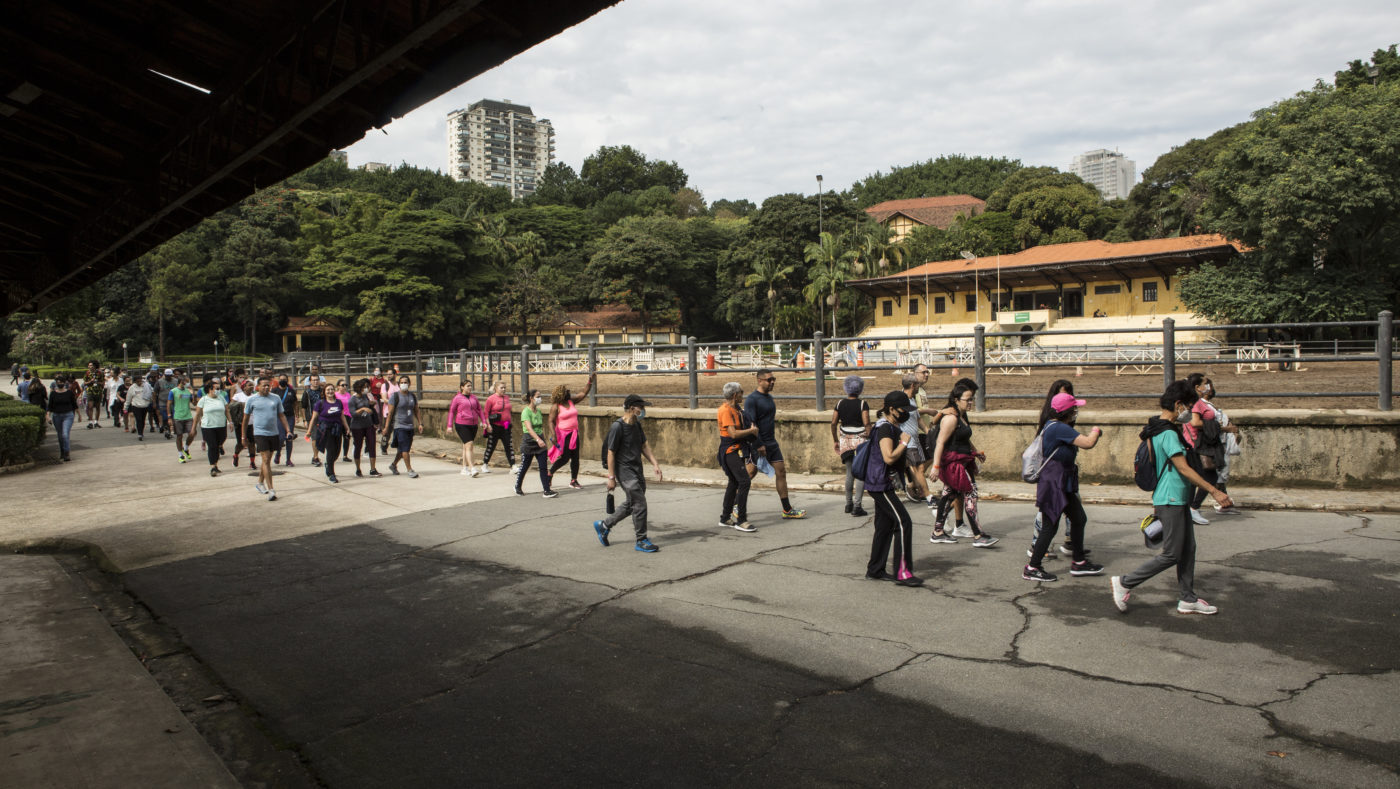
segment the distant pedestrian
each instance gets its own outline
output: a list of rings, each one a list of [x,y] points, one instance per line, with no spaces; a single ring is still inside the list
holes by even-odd
[[[1217,413],[1210,400],[1214,393],[1213,383],[1204,373],[1193,373],[1186,378],[1199,398],[1192,408],[1189,420],[1182,428],[1187,445],[1197,452],[1202,464],[1201,477],[1211,484],[1219,488],[1219,471],[1227,463],[1224,437],[1226,433]],[[1209,521],[1199,512],[1207,493],[1204,488],[1196,487],[1191,498],[1191,518],[1196,525],[1208,525]]]
[[[322,398],[316,405],[315,411],[308,419],[316,419],[317,445],[323,455],[326,478],[332,483],[339,483],[334,470],[337,459],[341,454],[341,446],[345,437],[350,432],[345,406],[339,397],[333,395]],[[281,413],[279,400],[279,414]]]
[[[1093,449],[1101,436],[1102,430],[1095,426],[1086,436],[1075,429],[1079,408],[1087,402],[1067,393],[1059,393],[1052,400],[1053,418],[1048,421],[1040,433],[1044,463],[1037,480],[1037,507],[1042,525],[1028,564],[1023,568],[1023,579],[1042,582],[1057,580],[1057,575],[1043,570],[1043,558],[1050,549],[1062,516],[1069,521],[1068,538],[1072,559],[1070,570],[1072,576],[1101,575],[1104,567],[1087,559],[1088,552],[1084,547],[1084,529],[1088,518],[1080,501],[1077,456],[1079,449]]]
[[[576,395],[567,385],[559,384],[552,393],[552,406],[548,421],[551,439],[558,456],[550,466],[551,488],[554,474],[567,463],[570,468],[570,488],[582,489],[578,479],[580,456],[580,438],[577,406],[592,390],[596,382],[596,374],[590,374],[584,390]]]
[[[20,366],[17,362],[13,362],[10,369],[12,379],[11,384],[14,385],[19,384]]]
[[[60,450],[61,461],[71,461],[71,429],[78,412],[78,400],[76,388],[72,386],[66,375],[60,374],[54,378],[54,390],[48,397],[45,405],[50,423],[54,426]],[[31,385],[31,397],[34,393],[34,387]]]
[[[553,498],[558,495],[551,488],[548,472],[547,454],[549,443],[545,437],[544,426],[544,418],[541,412],[543,398],[538,389],[530,389],[526,395],[526,402],[522,409],[522,442],[520,463],[516,471],[514,491],[516,495],[524,495],[522,488],[523,480],[532,462],[536,463],[544,497]]]
[[[350,390],[350,383],[348,379],[341,379],[336,382],[334,396],[340,403],[343,413],[348,417],[351,411],[350,404],[352,394]],[[342,429],[338,452],[343,462],[350,463],[351,436],[348,429]]]
[[[105,408],[105,416],[110,417],[113,421],[114,428],[121,427],[121,418],[118,403],[117,393],[122,383],[121,371],[117,367],[105,378],[104,385],[103,401]]]
[[[28,383],[26,394],[27,400],[30,404],[35,405],[47,411],[48,392],[39,374],[34,373]]]
[[[1222,441],[1222,451],[1217,454],[1220,462],[1217,468],[1217,479],[1214,484],[1218,489],[1228,492],[1228,484],[1230,469],[1234,457],[1239,456],[1242,434],[1238,426],[1233,423],[1227,413],[1216,404],[1217,391],[1212,380],[1208,376],[1205,380],[1206,389],[1203,399],[1209,408],[1213,410],[1219,425]],[[1241,512],[1234,507],[1221,507],[1217,502],[1213,508],[1218,515],[1237,515]],[[1206,494],[1203,490],[1198,488],[1193,499],[1193,508],[1199,510]]]
[[[22,401],[29,402],[28,397],[28,389],[32,382],[31,373],[24,371],[20,382],[17,387],[17,398]]]
[[[744,393],[739,382],[727,382],[721,390],[725,401],[718,407],[719,443],[716,457],[727,479],[719,525],[730,527],[742,532],[755,532],[756,528],[749,522],[747,509],[752,475],[753,440],[757,435],[757,429],[744,415],[742,408]]]
[[[276,388],[272,392],[282,404],[288,432],[278,451],[274,452],[274,463],[279,464],[283,461],[282,453],[285,453],[285,466],[290,468],[295,466],[292,457],[295,444],[297,417],[299,409],[299,402],[296,392],[287,374],[283,374],[278,377]]]
[[[782,509],[782,517],[786,519],[799,519],[807,517],[805,511],[794,508],[789,501],[785,461],[775,430],[777,407],[771,393],[776,383],[776,377],[771,370],[763,369],[756,372],[756,389],[748,394],[744,402],[744,415],[758,429],[755,448],[757,457],[765,460],[773,468],[776,488]]]
[[[925,473],[929,458],[921,430],[921,417],[918,404],[918,395],[921,385],[917,374],[910,372],[901,376],[901,386],[909,402],[909,407],[903,410],[905,418],[899,427],[911,437],[904,455],[906,477],[906,493],[909,500],[916,503],[931,504],[932,500],[925,477]]]
[[[141,377],[136,379],[128,389],[127,398],[127,405],[133,416],[138,437],[138,441],[144,441],[145,425],[149,419],[153,429],[157,429],[156,414],[154,406],[154,390],[148,377]]]
[[[116,390],[116,398],[113,405],[114,416],[119,422],[124,432],[129,433],[132,427],[132,415],[127,406],[127,398],[133,381],[129,375],[124,375]]]
[[[846,469],[845,492],[845,512],[856,517],[864,517],[869,514],[862,508],[865,481],[855,478],[852,463],[855,453],[861,444],[869,439],[871,427],[868,404],[860,397],[863,391],[864,379],[857,375],[851,375],[844,378],[843,385],[846,397],[837,403],[833,411],[831,426],[834,448]]]
[[[511,419],[512,413],[510,398],[504,381],[499,379],[494,383],[492,393],[486,400],[484,406],[486,421],[486,443],[481,468],[481,473],[489,473],[489,464],[498,443],[503,445],[508,464],[514,472],[516,463],[511,433],[512,423]]]
[[[265,375],[258,379],[256,394],[249,396],[244,404],[243,425],[245,429],[251,427],[254,446],[262,462],[258,467],[259,481],[255,486],[259,493],[266,495],[269,502],[276,500],[277,496],[274,488],[271,457],[278,444],[280,435],[288,433],[280,400],[271,395],[271,379]]]
[[[1149,420],[1139,436],[1142,440],[1150,439],[1157,480],[1152,496],[1155,517],[1162,523],[1161,553],[1126,575],[1111,577],[1111,588],[1115,606],[1121,611],[1126,611],[1131,590],[1166,569],[1176,566],[1179,591],[1178,614],[1215,614],[1218,609],[1194,593],[1194,568],[1196,551],[1195,526],[1190,517],[1190,485],[1203,487],[1222,507],[1233,506],[1230,497],[1206,481],[1188,463],[1186,446],[1176,421],[1187,417],[1198,399],[1195,389],[1184,379],[1170,384],[1160,398],[1160,415]]]
[[[603,546],[608,546],[610,530],[618,523],[630,515],[633,521],[636,552],[655,553],[660,549],[648,538],[646,481],[641,461],[644,457],[652,464],[658,483],[663,480],[662,471],[647,442],[642,425],[646,406],[650,404],[635,393],[624,399],[624,416],[616,422],[605,440],[607,476],[607,489],[610,493],[620,484],[626,496],[624,503],[604,519],[594,522],[593,526],[598,539]]]
[[[421,432],[422,428],[416,396],[410,389],[411,381],[406,374],[397,379],[399,388],[389,399],[389,414],[385,421],[384,431],[393,435],[391,444],[397,450],[389,467],[391,474],[398,475],[397,465],[401,460],[404,464],[409,478],[417,478],[418,474],[413,469],[411,463],[411,450],[415,433]]]
[[[176,381],[176,386],[169,393],[168,411],[173,427],[177,450],[178,462],[185,464],[192,456],[184,442],[187,436],[192,436],[194,432],[192,405],[195,399],[194,392],[187,386],[183,376],[179,376]]]
[[[163,374],[153,383],[154,401],[157,416],[159,420],[159,428],[167,440],[172,438],[172,427],[170,419],[170,394],[178,385],[174,369],[165,367]]]
[[[449,404],[447,424],[454,430],[461,443],[461,475],[476,477],[484,470],[477,467],[474,453],[477,434],[485,420],[484,408],[474,393],[474,382],[469,378],[464,378],[459,385],[459,391]]]
[[[101,423],[105,392],[104,388],[105,378],[99,364],[95,359],[88,362],[82,382],[82,392],[85,402],[85,415],[87,419],[87,429],[97,429],[102,427]]]
[[[954,532],[950,535],[945,528],[947,517],[960,504],[969,531],[963,533],[972,538],[974,547],[990,548],[999,541],[982,530],[979,521],[979,493],[976,482],[978,463],[985,461],[985,454],[976,448],[972,440],[973,432],[968,415],[975,402],[976,382],[960,380],[949,393],[947,403],[940,413],[928,477],[940,479],[945,488],[937,502],[934,529],[930,541],[936,543],[955,542],[960,530],[965,528],[961,519],[956,520]]]
[[[369,379],[363,378],[354,383],[354,393],[350,399],[349,424],[353,442],[354,456],[357,477],[363,476],[361,464],[362,451],[367,452],[369,458],[370,468],[369,476],[376,477],[381,476],[376,467],[375,426],[378,419],[377,406],[369,392]]]
[[[206,382],[204,393],[194,405],[193,417],[187,440],[192,442],[196,428],[200,431],[207,455],[210,477],[217,477],[221,473],[218,464],[223,451],[223,445],[227,438],[228,416],[228,405],[223,397],[222,383],[217,377]]]
[[[306,417],[307,439],[312,442],[313,457],[311,463],[312,467],[321,467],[319,444],[315,439],[316,419],[314,415],[316,406],[325,396],[324,383],[318,376],[309,376],[304,380],[301,408]]]
[[[870,439],[873,443],[867,455],[865,491],[870,494],[875,510],[872,548],[864,577],[873,580],[893,580],[899,585],[912,587],[921,586],[923,581],[912,573],[912,520],[894,488],[894,479],[900,472],[912,437],[900,427],[913,409],[908,396],[904,390],[894,390],[886,394]],[[893,572],[887,571],[893,549]]]

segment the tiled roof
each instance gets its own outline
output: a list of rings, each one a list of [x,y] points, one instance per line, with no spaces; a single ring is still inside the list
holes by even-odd
[[[565,312],[563,317],[541,331],[577,330],[642,329],[643,322],[640,312],[618,305],[605,307],[592,311],[584,311],[570,310]],[[674,328],[673,326],[653,324],[647,328],[653,331],[666,331]],[[496,330],[501,332],[510,331],[512,327],[506,324],[497,324]]]
[[[288,316],[286,325],[275,333],[326,334],[341,334],[343,330],[340,324],[336,319],[310,316]]]
[[[969,195],[949,195],[944,196],[886,201],[867,208],[866,212],[877,222],[883,223],[896,214],[901,214],[923,225],[929,225],[945,229],[951,226],[959,215],[969,216],[979,214],[985,211],[985,201]]]
[[[890,275],[879,279],[896,280],[911,277],[937,276],[947,274],[964,274],[980,271],[1001,270],[1063,264],[1082,264],[1130,262],[1153,257],[1169,257],[1174,254],[1187,253],[1242,251],[1245,247],[1218,234],[1201,235],[1131,242],[1113,243],[1099,240],[1038,246],[1013,254],[990,256],[970,261],[960,259],[925,263],[902,273]]]

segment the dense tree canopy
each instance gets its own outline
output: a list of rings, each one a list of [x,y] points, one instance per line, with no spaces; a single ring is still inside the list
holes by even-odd
[[[351,349],[457,348],[499,323],[525,334],[541,332],[567,310],[623,303],[641,311],[652,325],[679,321],[682,332],[704,339],[806,334],[816,330],[857,333],[872,320],[872,305],[848,286],[851,279],[894,273],[927,261],[1012,253],[1031,246],[1089,239],[1130,240],[1219,232],[1248,249],[1240,259],[1187,274],[1180,286],[1184,303],[1207,318],[1232,321],[1357,319],[1395,305],[1400,275],[1400,58],[1392,45],[1335,73],[1335,78],[1255,113],[1252,120],[1178,146],[1151,164],[1126,200],[1108,202],[1079,178],[1051,167],[1024,167],[1016,159],[947,155],[873,174],[841,193],[772,195],[761,202],[723,198],[709,204],[678,163],[651,158],[629,146],[602,146],[575,170],[565,163],[550,164],[532,197],[512,202],[508,191],[409,166],[366,172],[330,158],[209,218],[95,285],[50,307],[43,316],[17,315],[8,320],[12,353],[65,362],[164,345],[165,353],[208,351],[216,339],[225,352],[270,351],[272,334],[290,315],[324,315],[342,320]],[[862,210],[882,200],[963,193],[987,199],[987,211],[944,228],[922,227],[898,244]]]

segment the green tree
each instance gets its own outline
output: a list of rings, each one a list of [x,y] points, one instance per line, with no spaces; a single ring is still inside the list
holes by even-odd
[[[824,309],[829,307],[832,312],[832,336],[837,336],[836,319],[840,304],[840,290],[849,278],[851,257],[846,250],[841,249],[832,233],[823,231],[819,236],[819,241],[808,245],[804,251],[804,259],[813,265],[808,270],[808,284],[803,291],[804,297],[810,302],[817,304],[819,321],[824,325]]]
[[[1163,155],[1142,172],[1142,181],[1134,186],[1127,199],[1121,226],[1131,240],[1166,238],[1200,234],[1204,231],[1200,214],[1211,196],[1210,188],[1200,176],[1242,128],[1242,124],[1217,131],[1205,139],[1192,139]]]
[[[687,184],[688,177],[677,163],[658,160],[649,160],[644,154],[630,146],[603,146],[584,160],[579,172],[580,179],[591,195],[593,201],[600,200],[614,193],[630,195],[638,194],[654,186],[664,186],[672,195]]]
[[[1016,159],[947,155],[916,164],[892,167],[889,173],[877,172],[851,186],[858,207],[865,208],[889,200],[962,194],[967,194],[984,200],[1003,183],[1008,176],[1022,169],[1022,164]]]
[[[1368,84],[1375,85],[1400,80],[1400,57],[1397,53],[1397,45],[1393,44],[1387,49],[1376,49],[1369,63],[1359,60],[1351,61],[1346,69],[1335,73],[1334,84],[1339,90],[1348,91]]]
[[[145,303],[147,316],[158,320],[158,352],[161,359],[166,356],[165,329],[167,320],[178,325],[196,317],[196,310],[203,296],[202,258],[189,236],[181,235],[163,244],[145,256],[142,264],[146,271],[148,287]]]
[[[735,200],[721,199],[713,202],[710,206],[710,215],[717,219],[730,219],[743,218],[748,216],[757,210],[757,205],[746,199]]]
[[[770,325],[774,323],[776,316],[776,301],[779,294],[779,288],[796,267],[792,265],[783,265],[771,255],[765,255],[752,261],[750,273],[744,278],[744,287],[749,288],[759,288],[768,306]]]
[[[1400,80],[1341,90],[1320,82],[1311,90],[1257,112],[1202,176],[1213,193],[1205,214],[1207,228],[1242,242],[1249,250],[1240,264],[1202,271],[1183,280],[1184,303],[1201,314],[1234,320],[1237,292],[1269,305],[1269,316],[1276,321],[1359,319],[1395,302],[1400,271],[1400,192],[1394,185],[1400,182]]]
[[[227,297],[240,310],[249,333],[248,354],[257,355],[257,330],[260,316],[278,318],[281,314],[281,300],[293,283],[293,272],[299,262],[289,241],[275,235],[268,229],[240,219],[233,225],[227,240],[215,255],[213,262],[216,268],[232,274],[226,278]]]
[[[674,285],[674,274],[681,266],[684,251],[678,246],[674,233],[660,232],[666,217],[634,217],[623,220],[606,232],[588,266],[588,277],[593,283],[594,296],[604,302],[625,304],[641,313],[644,329],[653,325],[674,323],[680,321],[680,300]]]
[[[570,166],[559,161],[548,165],[536,184],[535,194],[523,202],[529,205],[550,205],[571,206],[582,209],[588,207],[592,201],[589,189]]]

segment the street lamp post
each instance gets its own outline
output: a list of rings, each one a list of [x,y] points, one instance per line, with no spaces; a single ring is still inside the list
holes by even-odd
[[[122,343],[123,355],[123,368],[125,371],[128,367],[127,350],[127,344],[125,341]]]
[[[823,176],[819,174],[815,176],[818,186],[819,208],[819,242],[821,239],[821,235],[823,231],[823,192],[822,188]]]
[[[214,361],[216,368],[218,365],[218,349],[219,343],[217,339],[213,340],[214,350]]]

